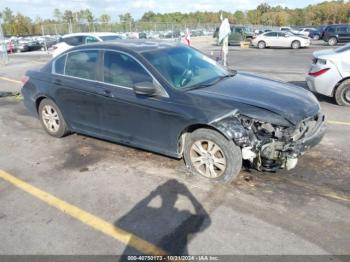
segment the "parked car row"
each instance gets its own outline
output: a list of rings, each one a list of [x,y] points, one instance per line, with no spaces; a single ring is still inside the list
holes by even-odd
[[[58,42],[59,36],[36,36],[32,37],[13,37],[5,39],[4,42],[7,48],[7,52],[11,53],[12,52],[23,52],[39,50],[43,50],[49,48]]]

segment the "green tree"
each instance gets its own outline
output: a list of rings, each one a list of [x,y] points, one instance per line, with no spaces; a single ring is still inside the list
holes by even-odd
[[[106,14],[102,14],[99,19],[100,22],[105,23],[109,23],[111,21],[111,17],[110,16]]]
[[[57,8],[55,8],[53,12],[53,16],[57,22],[61,22],[62,20],[62,12]]]

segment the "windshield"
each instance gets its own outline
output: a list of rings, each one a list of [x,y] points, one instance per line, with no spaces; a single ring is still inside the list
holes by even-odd
[[[168,48],[149,51],[144,52],[143,55],[166,79],[175,89],[189,89],[192,87],[203,85],[221,78],[229,74],[229,72],[215,62],[215,61],[196,50],[185,46],[180,46],[175,48]]]
[[[347,45],[340,47],[336,49],[335,50],[336,53],[339,53],[344,52],[350,50],[350,44],[347,44]]]
[[[108,41],[119,40],[122,38],[118,35],[109,35],[105,36],[99,36],[102,40],[103,41]]]

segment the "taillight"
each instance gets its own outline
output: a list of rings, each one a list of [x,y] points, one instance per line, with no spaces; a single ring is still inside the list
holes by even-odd
[[[320,70],[316,72],[310,72],[308,73],[311,77],[312,76],[316,77],[321,75],[327,72],[330,68],[326,68],[321,70]]]
[[[21,79],[22,84],[24,85],[28,82],[30,78],[27,76],[23,76]]]

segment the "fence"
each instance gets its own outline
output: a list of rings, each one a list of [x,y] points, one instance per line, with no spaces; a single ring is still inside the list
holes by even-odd
[[[198,23],[194,24],[178,23],[165,23],[143,22],[139,22],[125,21],[127,22],[111,23],[100,23],[95,22],[87,23],[71,23],[49,24],[42,25],[42,33],[46,35],[62,35],[70,33],[83,32],[112,32],[119,33],[142,32],[185,32],[187,28],[192,31],[199,30],[207,33],[211,33],[220,25],[216,23]],[[278,28],[274,26],[256,25],[241,25],[260,30],[269,29],[277,30]]]

